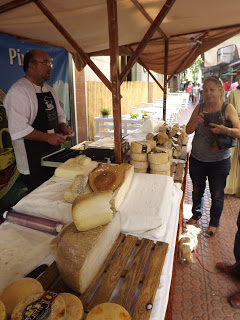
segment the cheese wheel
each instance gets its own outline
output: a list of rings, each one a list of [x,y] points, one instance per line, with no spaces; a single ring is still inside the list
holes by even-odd
[[[108,223],[112,221],[113,213],[111,209],[110,201],[112,197],[112,191],[110,190],[108,191],[99,192],[95,192],[88,194],[83,194],[78,196],[74,201],[72,207],[72,217],[77,230],[82,231],[86,231]]]
[[[156,164],[163,163],[167,163],[169,161],[169,157],[167,152],[163,151],[159,152],[156,152],[148,154],[148,158],[150,163]]]
[[[148,161],[148,154],[146,153],[140,153],[130,152],[130,159],[134,160],[135,161],[142,162],[140,161],[144,162]]]
[[[171,156],[172,158],[173,152],[174,151],[170,148],[156,146],[158,147],[154,148],[153,152],[159,152],[164,151],[168,153],[170,159]]]
[[[170,169],[170,162],[166,162],[168,163],[162,163],[158,164],[150,163],[150,169],[154,171],[169,171]]]
[[[151,150],[153,150],[156,146],[156,140],[147,140],[147,141],[151,146]]]
[[[157,174],[170,176],[170,170],[164,171],[158,171],[150,170],[150,174]]]
[[[75,224],[72,223],[62,229],[57,238],[56,255],[56,263],[61,277],[68,287],[77,292],[84,293],[90,285],[102,266],[116,240],[120,233],[120,214],[117,212],[114,216],[112,222],[103,226],[100,226],[91,230],[82,232],[77,231]]]
[[[131,318],[127,310],[120,305],[113,303],[103,303],[96,306],[92,309],[91,309],[86,318],[86,320],[131,320]]]
[[[151,146],[148,142],[144,141],[132,141],[131,144],[131,152],[140,153],[149,153],[151,150]]]
[[[163,143],[163,145],[164,147],[171,148],[173,144],[173,142],[171,138],[169,139]]]
[[[126,163],[116,164],[112,164],[100,163],[98,167],[90,173],[89,178],[89,184],[93,191],[97,191],[116,190],[123,181],[124,179],[126,170],[130,169],[130,165]]]
[[[147,173],[147,169],[134,169],[134,172],[139,173]]]
[[[146,138],[146,140],[153,140],[154,138],[154,134],[150,132],[151,133],[147,133]]]
[[[157,134],[157,138],[160,144],[164,144],[168,139],[168,135],[164,132],[160,132]]]
[[[130,165],[131,163],[134,167],[134,169],[147,169],[149,164],[148,161],[140,161],[142,162],[138,161],[135,161],[131,159],[130,160]]]
[[[66,308],[66,316],[65,320],[82,320],[84,315],[84,312],[83,305],[80,299],[76,296],[72,294],[68,293],[61,293],[58,295],[62,296],[65,302]]]
[[[3,303],[4,304],[6,309],[7,317],[10,317],[12,312],[19,302],[27,296],[32,295],[37,293],[41,293],[44,291],[42,286],[40,282],[35,279],[29,278],[19,278],[21,279],[14,280],[3,289],[0,294],[0,299]]]
[[[4,303],[0,300],[0,320],[6,320],[7,319],[7,315],[6,310]]]
[[[21,300],[18,304],[14,309],[10,320],[34,319],[40,319],[39,317],[42,313],[43,308],[47,314],[48,311],[49,313],[47,317],[47,320],[65,320],[66,307],[65,302],[62,296],[52,293],[46,291],[42,293],[28,296]],[[53,296],[55,296],[53,301],[50,302],[50,306],[48,306],[48,301]],[[44,298],[46,302],[44,302]]]

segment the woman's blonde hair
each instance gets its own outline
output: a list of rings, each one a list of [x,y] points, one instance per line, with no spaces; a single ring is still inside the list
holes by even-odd
[[[225,94],[223,82],[221,79],[215,76],[210,76],[204,80],[203,85],[203,87],[205,83],[210,81],[215,82],[219,89],[222,94],[221,96],[222,100],[225,100]]]

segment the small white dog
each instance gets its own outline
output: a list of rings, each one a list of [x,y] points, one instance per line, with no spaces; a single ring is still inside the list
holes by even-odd
[[[178,261],[180,264],[191,263],[193,262],[193,257],[192,252],[194,251],[194,247],[196,250],[198,243],[198,235],[201,233],[202,229],[193,225],[187,225],[186,230],[181,236],[179,241],[178,248]]]

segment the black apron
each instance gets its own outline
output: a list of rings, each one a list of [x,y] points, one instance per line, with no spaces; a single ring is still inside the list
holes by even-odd
[[[60,149],[60,146],[54,146],[47,143],[48,142],[31,140],[24,139],[27,155],[30,173],[31,174],[26,177],[25,181],[29,191],[31,191],[36,188],[51,177],[54,173],[55,168],[41,166],[41,158]],[[56,104],[51,92],[43,92],[41,93],[36,93],[38,102],[38,111],[35,119],[32,125],[34,129],[44,132],[53,133],[59,133],[59,127],[57,111]]]

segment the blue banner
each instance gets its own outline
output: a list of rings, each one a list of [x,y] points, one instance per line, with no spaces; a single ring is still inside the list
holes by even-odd
[[[61,104],[64,109],[65,113],[67,117],[68,123],[70,126],[70,117],[69,94],[69,85],[68,62],[68,53],[65,49],[52,47],[44,46],[23,41],[4,35],[0,33],[0,68],[1,72],[0,83],[0,105],[2,102],[4,97],[11,86],[15,82],[19,79],[24,76],[23,65],[23,59],[26,52],[32,49],[40,49],[46,51],[51,58],[53,58],[53,67],[51,71],[51,78],[47,83],[53,87],[57,93]]]

